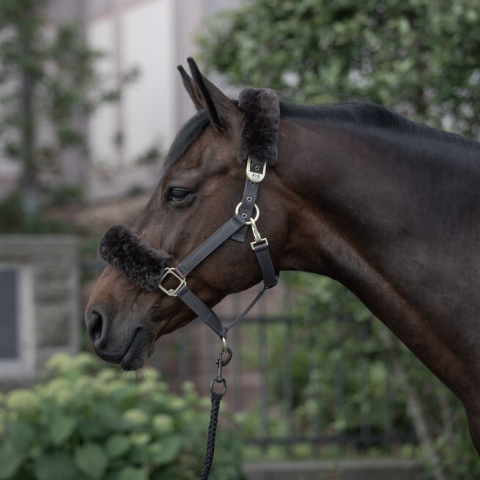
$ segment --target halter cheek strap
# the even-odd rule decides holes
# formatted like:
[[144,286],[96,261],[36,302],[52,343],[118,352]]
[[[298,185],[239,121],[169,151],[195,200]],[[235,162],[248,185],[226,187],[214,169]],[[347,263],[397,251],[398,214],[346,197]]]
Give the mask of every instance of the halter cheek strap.
[[[267,289],[271,288],[278,283],[278,274],[274,269],[268,247],[268,242],[266,238],[262,238],[256,225],[260,212],[255,203],[259,182],[264,179],[265,163],[249,160],[247,164],[247,179],[242,201],[238,206],[235,215],[199,246],[175,268],[167,268],[159,284],[159,288],[169,296],[175,296],[180,299],[221,338],[225,339],[228,332],[233,326],[243,319],[258,301]],[[244,312],[237,317],[228,325],[224,326],[213,310],[208,307],[187,287],[186,278],[191,271],[226,241],[231,238],[241,242],[244,235],[240,231],[245,228],[245,235],[247,227],[251,226],[254,237],[251,247],[255,253],[262,275],[264,286]],[[176,287],[168,289],[163,286],[164,281],[170,277],[174,277],[178,283]],[[256,218],[250,217],[248,212],[253,212],[257,213]],[[262,176],[254,175],[259,171],[263,172]]]

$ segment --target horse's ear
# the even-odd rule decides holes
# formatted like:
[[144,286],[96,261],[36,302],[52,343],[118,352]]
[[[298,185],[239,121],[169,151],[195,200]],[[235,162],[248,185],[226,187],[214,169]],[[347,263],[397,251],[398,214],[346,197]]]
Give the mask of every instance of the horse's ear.
[[187,59],[193,78],[191,78],[181,66],[179,68],[185,88],[189,94],[197,110],[205,109],[210,119],[212,128],[219,134],[223,133],[228,127],[234,118],[241,118],[241,114],[237,106],[211,82],[202,75],[196,63],[191,57]]
[[197,111],[202,110],[204,107],[200,97],[198,91],[195,86],[192,79],[181,65],[177,67],[180,73],[182,78],[183,84],[193,103]]
[[238,158],[241,163],[246,163],[247,157],[251,156],[259,160],[266,161],[268,165],[274,165],[278,159],[278,136],[280,120],[280,103],[276,93],[270,89],[258,88],[247,88],[240,93],[238,105],[221,92],[215,85],[202,75],[196,63],[192,58],[187,58],[193,78],[191,78],[181,66],[178,67],[185,87],[191,98],[197,110],[205,109],[211,121],[211,126],[216,133],[221,134],[234,124],[240,125],[240,119],[243,119]]

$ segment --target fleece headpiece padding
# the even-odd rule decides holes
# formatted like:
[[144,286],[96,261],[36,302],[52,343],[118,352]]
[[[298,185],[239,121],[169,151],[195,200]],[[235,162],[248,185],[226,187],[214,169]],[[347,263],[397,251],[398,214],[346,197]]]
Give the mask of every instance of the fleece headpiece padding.
[[151,291],[156,290],[164,273],[164,269],[169,258],[167,255],[157,251],[137,235],[132,233],[127,226],[117,225],[110,228],[101,241],[98,248],[99,255],[108,263],[119,270],[136,284],[141,287]]
[[280,117],[280,104],[277,95],[273,90],[264,88],[259,89],[251,88],[246,88],[239,95],[238,107],[243,111],[244,115],[240,146],[238,154],[238,158],[241,163],[245,163],[248,156],[251,156],[258,160],[267,162],[267,165],[272,166],[276,164],[278,160],[278,144]]

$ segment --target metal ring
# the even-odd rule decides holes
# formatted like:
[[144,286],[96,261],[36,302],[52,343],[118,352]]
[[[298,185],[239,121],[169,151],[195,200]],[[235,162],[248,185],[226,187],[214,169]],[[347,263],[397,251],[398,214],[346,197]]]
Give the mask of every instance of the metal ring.
[[[255,222],[257,222],[259,218],[260,214],[260,211],[257,205],[256,204],[254,205],[255,209],[255,218],[253,218],[253,222]],[[242,202],[240,202],[237,206],[235,210],[235,214],[238,214],[240,207],[242,204]],[[250,225],[253,223],[250,221],[246,222],[246,225]]]
[[222,384],[223,384],[223,392],[218,394],[222,396],[222,397],[226,394],[227,388],[226,382],[224,378],[223,378],[216,377],[212,379],[210,386],[210,390],[212,394],[216,393],[214,387],[215,387],[215,383]]

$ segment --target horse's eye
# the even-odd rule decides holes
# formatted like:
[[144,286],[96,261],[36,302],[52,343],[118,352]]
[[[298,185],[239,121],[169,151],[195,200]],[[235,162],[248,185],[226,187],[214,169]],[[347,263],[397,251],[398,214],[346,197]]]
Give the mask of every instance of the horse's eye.
[[183,202],[189,199],[193,196],[193,192],[187,189],[176,187],[172,187],[167,190],[164,197],[166,202],[172,203]]

